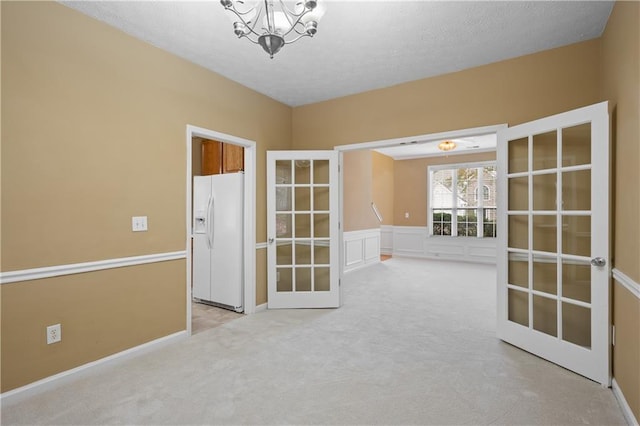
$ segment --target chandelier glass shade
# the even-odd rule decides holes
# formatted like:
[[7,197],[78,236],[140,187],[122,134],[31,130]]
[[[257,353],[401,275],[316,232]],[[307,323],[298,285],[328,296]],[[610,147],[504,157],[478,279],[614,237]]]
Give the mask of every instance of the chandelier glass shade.
[[258,44],[272,57],[286,44],[292,43],[303,37],[313,37],[317,31],[318,22],[324,13],[324,4],[317,0],[219,0],[233,21],[233,30],[238,38],[246,38],[253,43]]
[[450,140],[446,140],[438,144],[438,148],[443,151],[450,151],[456,148],[456,143]]

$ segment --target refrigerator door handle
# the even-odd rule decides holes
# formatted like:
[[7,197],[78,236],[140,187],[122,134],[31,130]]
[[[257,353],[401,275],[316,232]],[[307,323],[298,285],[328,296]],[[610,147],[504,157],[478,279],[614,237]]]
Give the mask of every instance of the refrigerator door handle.
[[210,228],[209,236],[210,240],[210,248],[213,248],[214,236],[214,231],[215,227],[214,220],[214,215],[215,201],[213,195],[211,195],[210,200],[210,214],[209,218]]
[[212,226],[211,221],[212,223],[213,208],[212,210],[213,204],[213,199],[211,195],[210,195],[208,200],[207,207],[206,228],[207,240],[208,248],[211,249],[212,247]]

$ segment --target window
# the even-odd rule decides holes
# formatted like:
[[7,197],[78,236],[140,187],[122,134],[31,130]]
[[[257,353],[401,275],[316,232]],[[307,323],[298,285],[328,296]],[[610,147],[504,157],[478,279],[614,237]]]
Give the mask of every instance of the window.
[[496,237],[496,168],[494,162],[459,165],[433,166],[429,168],[429,197],[430,215],[429,226],[431,235],[442,236]]
[[[483,194],[482,196],[484,201],[489,201],[491,196],[491,190],[489,186],[487,185],[483,185],[482,188]],[[475,190],[475,199],[477,202],[479,195],[479,188],[478,186]]]

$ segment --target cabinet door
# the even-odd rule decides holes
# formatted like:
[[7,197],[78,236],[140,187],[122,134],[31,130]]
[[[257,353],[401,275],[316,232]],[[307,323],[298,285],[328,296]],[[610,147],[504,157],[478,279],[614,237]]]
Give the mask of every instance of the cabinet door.
[[203,141],[202,146],[202,175],[222,174],[222,148],[224,144],[214,141]]
[[244,170],[244,148],[240,146],[236,145],[228,144],[223,144],[222,153],[223,164],[222,169],[222,173],[232,173],[239,172]]

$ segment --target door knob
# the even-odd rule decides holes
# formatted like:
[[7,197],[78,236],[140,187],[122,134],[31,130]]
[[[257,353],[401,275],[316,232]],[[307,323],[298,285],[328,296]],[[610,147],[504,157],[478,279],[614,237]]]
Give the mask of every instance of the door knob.
[[600,257],[598,257],[591,259],[591,262],[590,262],[592,266],[602,267],[606,265],[606,261],[604,258]]
[[269,244],[273,244],[274,240],[274,238],[269,238],[268,241]]

